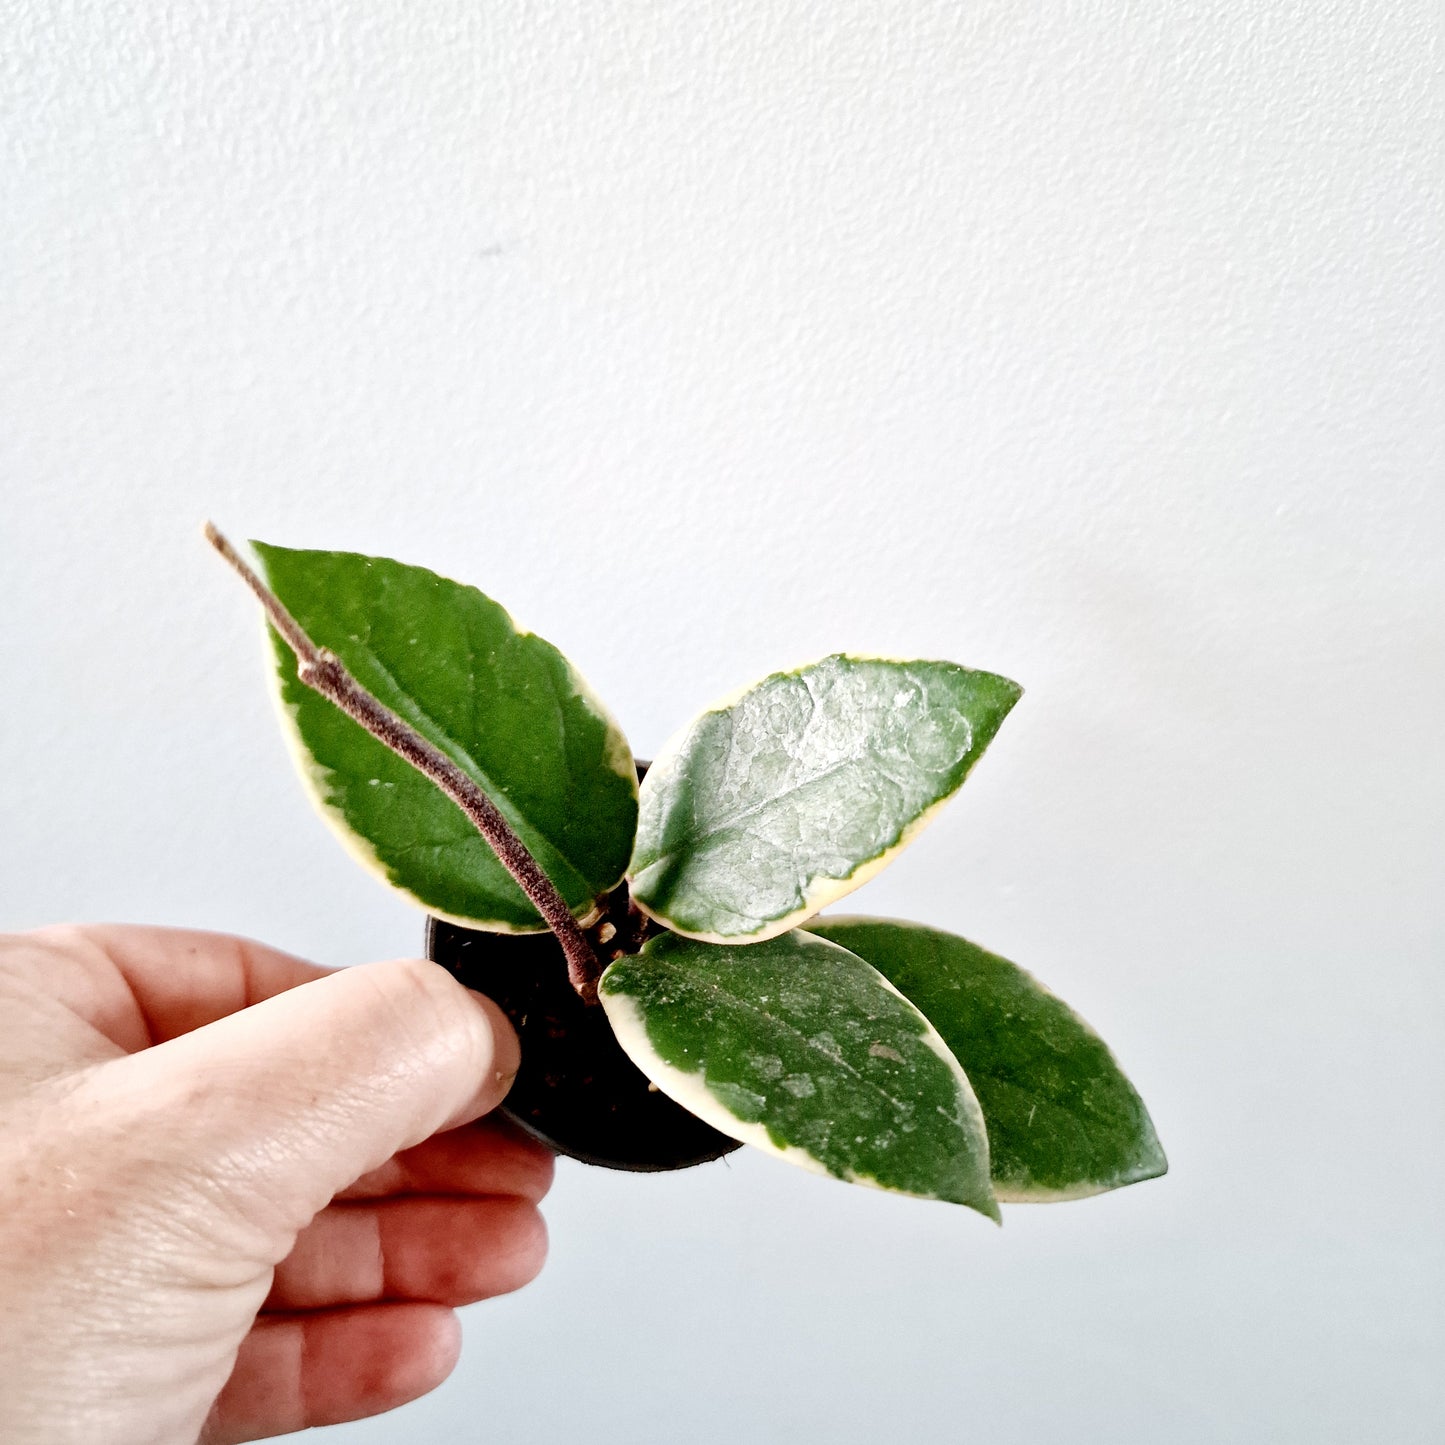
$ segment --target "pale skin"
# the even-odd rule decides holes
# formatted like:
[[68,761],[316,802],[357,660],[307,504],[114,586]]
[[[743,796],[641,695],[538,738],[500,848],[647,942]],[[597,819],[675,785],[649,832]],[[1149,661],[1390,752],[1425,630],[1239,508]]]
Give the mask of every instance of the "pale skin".
[[488,1114],[504,1096],[519,1063],[518,1041],[500,1010],[429,963],[409,959],[330,972],[259,944],[212,933],[97,925],[0,936],[0,1439],[20,1445],[224,1445],[379,1413],[433,1389],[453,1369],[460,1343],[455,1307],[521,1287],[541,1268],[547,1241],[537,1206],[553,1177],[550,1153]]

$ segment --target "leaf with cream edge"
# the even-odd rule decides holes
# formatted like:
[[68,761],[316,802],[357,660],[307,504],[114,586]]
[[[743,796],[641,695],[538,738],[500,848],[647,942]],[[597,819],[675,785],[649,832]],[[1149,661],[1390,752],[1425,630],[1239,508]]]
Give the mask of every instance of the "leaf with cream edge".
[[917,924],[889,919],[842,916],[811,921],[809,932],[843,946],[871,964],[926,1014],[968,1073],[988,1124],[992,1176],[997,1197],[1005,1202],[1070,1200],[1099,1193],[1166,1173],[1167,1163],[1146,1107],[1102,1040],[1076,1013],[1016,965],[957,936]]
[[659,1089],[720,1131],[805,1169],[899,1193],[960,1203],[998,1220],[990,1179],[985,1124],[968,1078],[929,1021],[876,970],[843,947],[800,931],[748,946],[724,946],[661,933],[638,953],[613,962],[601,980],[600,999],[621,1047]]
[[837,654],[792,672],[776,673],[704,713],[662,748],[641,789],[638,835],[628,872],[633,897],[648,914],[676,933],[712,942],[763,940],[784,933],[881,871],[961,785],[1022,691],[1004,677],[944,662],[883,660]]
[[[359,682],[461,767],[487,793],[576,914],[583,917],[622,878],[635,832],[637,785],[632,755],[620,727],[553,644],[516,627],[506,610],[477,590],[422,568],[354,553],[292,550],[253,541],[270,587],[315,642],[336,654]],[[430,781],[323,697],[301,683],[292,651],[273,633],[283,725],[308,791],[353,854],[411,900],[453,923],[504,932],[534,932],[545,927],[539,915],[462,811]]]

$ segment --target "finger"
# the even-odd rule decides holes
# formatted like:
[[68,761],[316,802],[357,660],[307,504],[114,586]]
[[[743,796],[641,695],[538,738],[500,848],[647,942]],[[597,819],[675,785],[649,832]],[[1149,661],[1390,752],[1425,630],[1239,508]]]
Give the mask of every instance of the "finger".
[[546,1227],[534,1204],[514,1198],[466,1199],[414,1197],[375,1204],[340,1204],[322,1211],[299,1235],[292,1253],[276,1267],[267,1309],[308,1310],[388,1300],[417,1300],[457,1306],[517,1290],[537,1276],[546,1257]]
[[390,1410],[434,1389],[452,1372],[460,1351],[460,1326],[454,1314],[442,1305],[393,1304],[286,1317],[262,1317],[241,1346],[232,1375],[216,1401],[201,1437],[202,1445],[225,1445],[363,1418]]
[[345,968],[99,1070],[88,1085],[104,1089],[108,1111],[133,1130],[133,1147],[203,1202],[209,1201],[263,1231],[273,1264],[288,1252],[295,1234],[343,1188],[434,1133],[468,1122],[501,1102],[519,1065],[517,1035],[495,1003],[465,989],[437,965],[415,959]]
[[43,975],[47,995],[101,1033],[113,1045],[129,1053],[191,1031],[272,996],[327,975],[327,970],[252,940],[217,933],[153,927],[102,924],[54,926],[16,937],[36,950],[35,969]]
[[538,1203],[549,1190],[556,1169],[553,1153],[506,1119],[494,1115],[470,1125],[442,1133],[392,1158],[343,1191],[339,1198],[353,1200],[409,1195],[513,1195]]

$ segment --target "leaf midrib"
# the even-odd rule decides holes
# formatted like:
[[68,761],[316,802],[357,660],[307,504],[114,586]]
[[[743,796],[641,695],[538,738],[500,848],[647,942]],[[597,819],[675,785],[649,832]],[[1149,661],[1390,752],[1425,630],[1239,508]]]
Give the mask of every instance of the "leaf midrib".
[[432,740],[447,751],[454,762],[468,771],[513,828],[529,831],[541,838],[581,882],[585,891],[590,886],[586,874],[539,825],[523,816],[486,770],[480,766],[465,747],[451,736],[450,732],[430,715],[410,691],[403,686],[370,645],[359,641],[354,644],[379,671],[410,713],[409,721],[415,726],[429,728]]
[[[666,863],[679,852],[724,832],[769,807],[821,781],[841,769],[861,763],[871,756],[885,777],[900,787],[905,786],[886,769],[866,741],[859,751],[831,764],[813,776],[801,780],[782,792],[763,799],[700,830],[687,832],[674,846],[650,859],[646,866],[650,868]],[[814,689],[816,666],[786,676],[792,676],[803,682],[814,704],[801,731],[802,738],[813,728],[819,709],[825,704]],[[905,676],[918,687],[927,708],[927,690],[910,670],[905,669]],[[973,751],[973,729],[970,721],[970,742],[955,767],[964,762]],[[728,762],[735,751],[730,717]],[[899,826],[893,842],[900,836],[907,825],[906,821]],[[893,845],[890,841],[880,852]]]
[[[861,752],[847,757],[831,764],[817,773],[798,782],[780,792],[760,800],[700,830],[688,833],[667,850],[650,858],[645,866],[649,868],[665,863],[678,853],[734,828],[766,809],[821,781],[842,769],[862,763],[870,754],[866,748]],[[885,851],[892,843],[886,843],[881,851]],[[897,830],[900,835],[906,823]],[[898,781],[890,776],[890,781]]]

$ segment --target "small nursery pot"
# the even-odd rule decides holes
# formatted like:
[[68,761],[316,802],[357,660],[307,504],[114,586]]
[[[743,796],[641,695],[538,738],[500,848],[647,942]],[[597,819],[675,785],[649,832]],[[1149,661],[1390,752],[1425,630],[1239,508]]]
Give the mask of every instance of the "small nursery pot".
[[[425,943],[426,956],[446,968],[459,982],[492,998],[509,1017],[521,1040],[521,1067],[501,1111],[554,1150],[593,1165],[639,1172],[667,1171],[712,1161],[740,1148],[739,1142],[711,1127],[656,1089],[620,1048],[601,1005],[585,1006],[569,981],[565,955],[553,933],[514,935],[474,930],[429,917]],[[637,761],[639,782],[649,764]]]
[[476,931],[430,917],[426,937],[426,954],[465,985],[491,997],[509,1017],[521,1039],[521,1067],[501,1111],[556,1151],[590,1164],[632,1171],[676,1170],[712,1160],[738,1149],[740,1143],[707,1125],[655,1088],[618,1046],[602,1007],[585,1005],[569,982],[565,957],[553,934],[513,935]]

